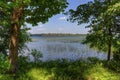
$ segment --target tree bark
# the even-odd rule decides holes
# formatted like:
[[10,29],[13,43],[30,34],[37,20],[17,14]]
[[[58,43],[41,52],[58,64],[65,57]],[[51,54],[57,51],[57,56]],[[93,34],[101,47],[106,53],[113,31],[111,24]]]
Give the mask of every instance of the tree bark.
[[18,59],[18,46],[19,38],[18,40],[19,30],[20,30],[17,24],[12,24],[11,29],[11,31],[10,36],[11,34],[10,39],[10,43],[9,56],[10,66],[10,70],[12,73],[16,72],[18,67],[17,68],[18,64],[17,65],[18,61],[17,63]]
[[11,73],[15,73],[18,69],[18,55],[19,41],[19,36],[18,38],[20,31],[20,23],[19,25],[21,15],[22,13],[23,8],[21,7],[19,8],[17,8],[13,10],[11,18],[11,25],[10,32],[11,30],[10,34],[10,38],[9,53],[9,61],[10,65],[9,72]]
[[108,45],[108,52],[107,61],[110,61],[111,55],[111,40]]
[[112,32],[110,27],[109,30],[108,29],[109,33],[108,46],[108,52],[107,61],[109,61],[111,57],[111,53],[112,41]]

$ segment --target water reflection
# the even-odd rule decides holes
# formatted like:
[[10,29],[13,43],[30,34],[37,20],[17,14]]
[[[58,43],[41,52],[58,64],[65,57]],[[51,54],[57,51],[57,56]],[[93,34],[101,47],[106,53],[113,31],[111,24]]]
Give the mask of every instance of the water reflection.
[[[91,49],[86,45],[80,44],[82,43],[75,41],[76,42],[72,42],[72,38],[70,42],[70,37],[67,41],[67,38],[61,39],[62,40],[55,38],[57,39],[51,38],[53,39],[48,38],[50,39],[42,38],[34,38],[34,41],[27,44],[30,50],[32,49],[36,49],[42,52],[43,53],[43,57],[42,59],[41,57],[42,61],[51,60],[60,59],[64,58],[69,60],[84,59],[88,58],[89,57],[97,57],[101,59],[106,59],[106,54],[102,53],[104,52],[99,52],[93,49]],[[73,40],[75,40],[74,37]],[[32,61],[32,56],[31,59]],[[76,39],[77,41],[77,38]]]

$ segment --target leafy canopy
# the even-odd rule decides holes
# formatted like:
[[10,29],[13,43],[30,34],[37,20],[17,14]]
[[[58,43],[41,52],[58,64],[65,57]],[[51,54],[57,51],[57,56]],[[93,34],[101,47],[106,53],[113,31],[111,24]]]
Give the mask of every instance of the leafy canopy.
[[[120,1],[118,0],[96,0],[92,1],[87,2],[89,3],[79,5],[76,9],[77,10],[73,10],[71,9],[70,11],[65,14],[69,15],[69,19],[68,20],[72,22],[77,22],[78,24],[79,25],[83,23],[88,23],[89,25],[85,27],[88,27],[92,30],[88,31],[90,32],[87,36],[85,42],[86,43],[90,43],[90,46],[93,47],[95,46],[96,47],[101,50],[102,50],[106,51],[108,46],[108,44],[112,43],[113,44],[117,44],[119,40],[115,37],[119,34],[120,30]],[[117,35],[116,33],[117,31]]]
[[0,0],[0,39],[1,37],[0,44],[0,48],[2,53],[6,53],[6,50],[9,49],[9,44],[11,31],[10,30],[12,26],[12,24],[14,20],[11,19],[12,15],[13,17],[13,12],[16,10],[19,14],[20,9],[22,9],[22,13],[19,15],[17,16],[20,16],[18,23],[21,28],[20,32],[19,33],[19,51],[22,51],[22,48],[26,47],[25,46],[25,42],[31,41],[30,40],[29,36],[26,31],[28,30],[25,25],[27,23],[32,24],[34,26],[38,24],[36,23],[42,22],[40,23],[44,23],[48,21],[48,19],[54,15],[55,15],[61,12],[66,8],[68,4],[66,0]]
[[21,13],[21,18],[19,23],[22,25],[26,24],[25,23],[25,22],[28,23],[32,24],[33,25],[38,25],[36,24],[40,22],[44,23],[47,22],[49,18],[56,14],[60,13],[62,10],[63,12],[65,7],[66,9],[68,2],[67,4],[66,0],[0,0],[0,26],[6,26],[6,25],[8,26],[11,22],[10,23],[11,19],[11,16],[14,9],[23,8],[22,15]]

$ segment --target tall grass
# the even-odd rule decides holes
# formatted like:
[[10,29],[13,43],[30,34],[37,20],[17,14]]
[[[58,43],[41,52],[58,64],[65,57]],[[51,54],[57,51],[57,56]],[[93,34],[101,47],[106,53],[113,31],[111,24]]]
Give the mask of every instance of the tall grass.
[[[25,61],[22,57],[19,61],[19,69],[18,73],[12,76],[4,73],[5,74],[0,73],[0,80],[120,80],[120,72],[115,71],[115,70],[110,68],[111,66],[106,63],[108,62],[100,60],[99,60],[96,58],[91,58],[86,61],[79,60],[75,61],[68,61],[64,59],[60,60],[51,61],[35,63],[36,62],[29,62]],[[20,62],[22,61],[24,60],[24,62]]]

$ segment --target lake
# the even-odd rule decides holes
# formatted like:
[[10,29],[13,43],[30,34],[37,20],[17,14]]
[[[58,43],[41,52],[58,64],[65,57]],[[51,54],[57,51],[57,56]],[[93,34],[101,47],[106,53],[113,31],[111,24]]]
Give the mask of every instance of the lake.
[[[33,49],[37,49],[35,50],[41,51],[41,52],[43,55],[44,56],[40,59],[43,61],[51,60],[62,59],[73,60],[82,59],[84,60],[88,58],[89,57],[96,57],[100,59],[106,59],[107,57],[107,55],[103,52],[98,51],[94,49],[89,48],[89,46],[81,43],[81,41],[86,37],[84,36],[68,36],[64,37],[66,36],[62,37],[50,37],[52,36],[48,37],[34,36],[30,37],[32,38],[32,42],[27,43],[27,45],[30,50],[30,51],[26,51],[28,53],[32,52],[31,51]],[[31,55],[31,60],[33,60],[33,58]]]

